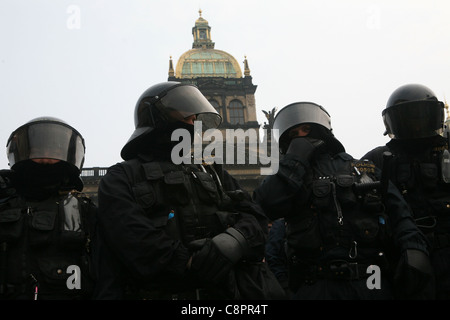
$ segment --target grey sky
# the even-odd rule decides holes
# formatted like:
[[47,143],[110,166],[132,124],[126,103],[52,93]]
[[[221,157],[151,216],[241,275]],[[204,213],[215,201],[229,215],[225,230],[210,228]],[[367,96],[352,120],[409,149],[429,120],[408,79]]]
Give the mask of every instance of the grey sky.
[[[241,63],[247,55],[254,84],[259,85],[255,94],[259,123],[266,121],[261,110],[277,109],[296,101],[313,101],[325,107],[331,115],[334,132],[350,154],[358,158],[373,147],[387,143],[381,113],[390,94],[398,87],[407,83],[421,83],[431,88],[441,100],[450,97],[450,2],[443,0],[426,1],[306,0],[280,0],[276,1],[254,0],[127,0],[1,0],[0,6],[0,103],[2,114],[0,121],[0,141],[4,147],[11,132],[29,120],[43,115],[58,117],[75,127],[86,139],[86,167],[100,166],[107,167],[121,160],[119,152],[134,130],[133,114],[135,103],[142,92],[153,84],[167,80],[170,55],[176,63],[181,55],[192,47],[192,30],[200,7],[211,28],[215,48],[230,53]],[[6,154],[0,154],[0,168],[8,168]]]

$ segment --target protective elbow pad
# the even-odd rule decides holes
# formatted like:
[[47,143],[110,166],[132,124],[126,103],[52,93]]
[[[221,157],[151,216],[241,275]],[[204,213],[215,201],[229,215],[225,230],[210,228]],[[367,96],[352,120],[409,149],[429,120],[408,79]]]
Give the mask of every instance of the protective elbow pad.
[[403,253],[400,259],[394,278],[394,283],[396,284],[396,288],[401,299],[429,299],[434,297],[434,285],[433,270],[429,259],[427,255],[419,250],[411,249],[407,249]]
[[427,255],[421,251],[419,250],[408,249],[405,252],[406,257],[408,266],[413,268],[424,274],[431,274],[432,272],[432,267],[429,259]]
[[242,257],[248,253],[249,247],[247,241],[243,235],[239,231],[235,229],[230,227],[223,232],[214,237],[212,240],[213,245],[220,251],[222,255],[234,264],[238,262]]

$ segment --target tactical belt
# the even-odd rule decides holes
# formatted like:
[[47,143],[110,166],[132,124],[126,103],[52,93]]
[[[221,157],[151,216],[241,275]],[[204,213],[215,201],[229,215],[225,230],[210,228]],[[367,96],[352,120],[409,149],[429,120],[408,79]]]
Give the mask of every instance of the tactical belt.
[[[298,280],[302,279],[305,284],[312,284],[319,279],[348,280],[346,281],[365,279],[369,277],[371,273],[367,273],[367,268],[371,265],[365,263],[351,262],[344,260],[333,260],[328,263],[323,265],[313,264],[301,264],[292,266],[290,271],[292,276]],[[293,273],[297,273],[295,276]]]
[[355,262],[349,262],[345,260],[333,260],[328,264],[324,266],[319,266],[317,277],[320,278],[336,279],[347,280],[357,280],[366,278],[370,275],[366,273],[366,271],[369,265]]

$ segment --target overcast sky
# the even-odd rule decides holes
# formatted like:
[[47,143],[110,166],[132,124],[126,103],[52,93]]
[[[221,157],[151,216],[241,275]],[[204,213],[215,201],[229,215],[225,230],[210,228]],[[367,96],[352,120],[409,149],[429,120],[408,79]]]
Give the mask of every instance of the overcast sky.
[[[450,99],[450,2],[445,0],[424,1],[400,0],[379,1],[353,0],[338,1],[334,0],[161,0],[0,0],[0,141],[4,147],[11,132],[31,119],[42,116],[52,116],[62,119],[77,129],[86,140],[85,167],[107,167],[121,161],[120,151],[134,130],[133,112],[137,99],[146,88],[168,78],[169,57],[173,56],[174,66],[181,55],[192,48],[192,29],[201,9],[202,15],[209,23],[215,48],[232,54],[243,68],[243,59],[247,56],[254,84],[258,86],[255,94],[258,120],[262,124],[266,120],[262,111],[282,107],[295,101],[313,101],[325,107],[331,115],[333,131],[352,156],[358,158],[374,147],[387,143],[381,113],[390,94],[398,87],[407,83],[421,83],[432,89],[440,100]],[[0,157],[0,168],[8,168],[5,148]]]

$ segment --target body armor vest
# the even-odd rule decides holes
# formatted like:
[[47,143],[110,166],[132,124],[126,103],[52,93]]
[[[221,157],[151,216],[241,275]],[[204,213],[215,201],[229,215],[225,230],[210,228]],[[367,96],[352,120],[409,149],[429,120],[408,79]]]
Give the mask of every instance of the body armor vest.
[[151,220],[156,228],[164,229],[172,238],[180,240],[186,246],[193,240],[213,237],[235,223],[238,214],[226,210],[231,200],[222,189],[220,180],[215,169],[211,166],[195,165],[177,165],[166,162],[143,162],[136,159],[122,163],[129,179],[137,202],[146,212],[147,217]]
[[355,160],[345,153],[341,153],[331,160],[327,157],[318,161],[316,166],[304,178],[304,195],[294,207],[298,208],[297,213],[289,217],[287,228],[288,243],[290,248],[288,254],[304,260],[309,258],[317,264],[319,260],[342,259],[357,261],[365,261],[380,252],[388,238],[388,218],[385,212],[382,197],[381,183],[375,178],[375,167],[371,162]]
[[38,202],[29,202],[16,195],[0,201],[0,299],[89,299],[92,288],[92,279],[89,270],[89,246],[92,218],[94,208],[89,199],[76,192]]
[[445,183],[442,178],[442,149],[435,148],[426,154],[421,154],[420,157],[408,155],[401,153],[395,153],[392,165],[391,179],[398,188],[412,209],[416,223],[423,232],[428,233],[432,232],[443,233],[449,233],[450,229],[450,184]]

